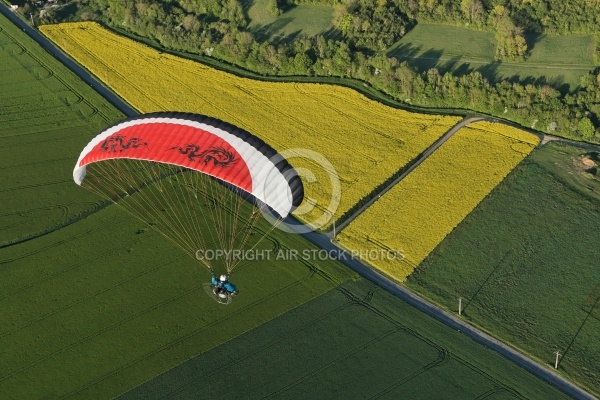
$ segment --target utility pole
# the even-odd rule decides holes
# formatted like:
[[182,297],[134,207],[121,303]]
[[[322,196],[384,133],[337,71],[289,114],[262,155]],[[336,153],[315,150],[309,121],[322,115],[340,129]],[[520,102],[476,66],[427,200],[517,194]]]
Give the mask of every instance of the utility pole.
[[33,18],[33,14],[32,13],[30,14],[31,22],[32,26],[35,26]]
[[459,297],[458,313],[460,317],[462,314],[462,297]]
[[335,219],[333,222],[333,233],[331,238],[331,242],[334,242],[336,234]]
[[556,355],[555,362],[555,366],[554,366],[556,370],[558,368],[559,358],[560,354],[558,350],[557,351],[553,353]]

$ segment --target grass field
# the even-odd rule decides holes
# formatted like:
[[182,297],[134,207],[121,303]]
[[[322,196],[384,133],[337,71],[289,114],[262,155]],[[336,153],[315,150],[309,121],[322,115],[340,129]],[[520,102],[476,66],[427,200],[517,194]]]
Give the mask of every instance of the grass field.
[[593,56],[595,41],[593,35],[584,35],[573,34],[569,35],[544,35],[540,38],[538,38],[525,65],[529,63],[536,64],[544,64],[558,66],[579,66],[588,67],[593,64]]
[[424,59],[431,57],[435,58],[444,57],[448,59],[452,57],[459,57],[482,61],[488,61],[493,60],[495,53],[495,38],[493,33],[478,31],[454,26],[419,23],[411,30],[390,49],[389,54],[399,58],[406,57],[420,57]]
[[288,40],[300,34],[310,36],[326,33],[332,29],[333,8],[329,6],[310,4],[295,5],[279,16],[275,16],[268,11],[268,0],[244,0],[248,9],[247,13],[250,19],[249,29],[264,39],[275,39],[280,38],[284,40]]
[[[153,230],[144,231],[146,226],[113,206],[83,220],[37,239],[4,249],[0,258],[0,359],[0,393],[19,398],[32,398],[69,396],[80,398],[103,396],[112,397],[186,360],[250,329],[336,286],[352,274],[334,261],[320,262],[318,266],[304,260],[280,262],[269,260],[244,264],[236,269],[234,279],[242,294],[228,307],[217,304],[205,292],[203,284],[209,280],[209,274]],[[274,247],[300,249],[309,248],[300,236],[277,237],[266,241]],[[35,385],[22,385],[33,381]]]
[[322,398],[389,398],[432,399],[436,398],[559,399],[566,396],[495,354],[480,346],[472,344],[465,336],[429,318],[365,280],[348,283],[315,299],[248,333],[190,360],[123,395],[118,399],[201,398],[218,397],[224,393],[231,398],[280,398],[291,399]]
[[[172,110],[197,112],[219,118],[239,126],[260,137],[279,151],[292,149],[288,158],[293,166],[311,173],[303,176],[305,187],[305,205],[294,214],[306,222],[311,223],[325,217],[326,225],[331,223],[330,217],[338,218],[423,151],[458,121],[460,117],[418,114],[388,107],[367,98],[348,88],[322,84],[265,82],[238,77],[189,60],[162,53],[110,32],[93,23],[76,23],[42,26],[41,30],[55,42],[140,111],[144,112]],[[302,155],[304,149],[322,154],[331,165],[325,165],[316,159]],[[337,194],[329,176],[338,174],[342,193]],[[339,208],[329,207],[334,204],[339,200]]]
[[[76,153],[100,128],[120,119],[122,115],[88,87],[79,83],[77,78],[66,72],[66,68],[49,55],[0,15],[0,150],[0,245],[40,234],[94,210],[100,205],[99,199],[87,193],[83,193],[72,184],[71,172],[77,157]],[[40,199],[40,190],[45,195]]]
[[581,35],[577,34],[560,36],[556,35],[529,36],[528,40],[531,53],[526,62],[516,63],[494,62],[495,48],[494,33],[473,30],[454,26],[431,24],[418,24],[398,42],[391,47],[387,54],[406,61],[422,70],[436,67],[443,72],[450,70],[459,73],[465,73],[472,70],[478,70],[487,78],[492,81],[507,79],[528,82],[543,81],[555,86],[572,90],[579,85],[579,77],[594,68],[593,52],[595,43],[593,35]]
[[584,150],[564,145],[548,144],[536,150],[444,240],[407,281],[409,287],[429,297],[450,310],[456,311],[459,296],[463,298],[464,317],[523,349],[549,366],[554,360],[554,351],[559,350],[562,355],[559,371],[600,395],[600,273],[597,264],[597,245],[600,241],[600,183],[594,175],[585,171],[580,155]]
[[[386,193],[340,232],[336,239],[349,250],[366,252],[362,259],[397,280],[403,281],[425,258],[475,207],[538,143],[537,137],[516,128],[483,121],[478,121],[463,127],[413,171]],[[369,257],[367,251],[374,248],[383,251],[392,250],[402,255],[401,259],[393,257]]]

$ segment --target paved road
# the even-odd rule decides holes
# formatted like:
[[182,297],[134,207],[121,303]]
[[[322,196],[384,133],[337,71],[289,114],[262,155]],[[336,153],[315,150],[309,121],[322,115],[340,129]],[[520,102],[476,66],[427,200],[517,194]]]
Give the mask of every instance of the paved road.
[[[439,308],[365,265],[360,260],[354,259],[346,252],[347,257],[341,257],[340,261],[361,275],[382,287],[428,315],[437,319],[447,325],[462,332],[474,340],[503,355],[528,371],[552,384],[574,398],[585,399],[596,399],[591,395],[554,372],[538,364],[529,358],[449,313]],[[79,76],[82,80],[90,85],[99,93],[110,101],[115,107],[128,116],[134,116],[140,114],[101,83],[84,69],[54,46],[50,41],[11,12],[4,4],[0,3],[0,12],[16,25],[22,29],[45,49]],[[301,234],[306,238],[324,250],[338,253],[343,250],[332,242],[328,235],[315,232],[310,232]],[[428,150],[430,154],[455,132],[449,132]],[[394,184],[384,188],[384,193]],[[290,219],[289,223],[293,225],[296,221]],[[423,161],[427,156],[423,156],[419,162]],[[465,120],[465,124],[474,120]],[[452,128],[457,130],[458,126]],[[418,164],[407,172],[415,168]]]
[[[453,127],[421,154],[412,163],[408,169],[379,192],[374,195],[371,200],[357,210],[342,222],[337,224],[335,228],[335,235],[343,229],[362,213],[366,209],[369,207],[416,168],[436,150],[451,137],[461,128],[469,123],[488,119],[485,117],[472,117],[470,118],[464,119]],[[333,228],[331,231],[327,233],[327,236],[331,237],[335,236]]]
[[579,142],[544,134],[512,123],[487,116],[474,116],[462,120],[451,129],[415,159],[407,170],[378,192],[373,194],[372,198],[364,205],[357,210],[351,215],[339,223],[335,225],[335,233],[333,229],[327,232],[327,236],[334,237],[383,195],[396,185],[430,156],[435,151],[461,128],[468,124],[482,120],[499,123],[515,127],[519,129],[527,132],[539,138],[541,145],[551,142],[555,142],[564,143],[584,149],[594,151],[600,151],[600,146],[592,144]]
[[[504,356],[531,373],[555,386],[570,396],[577,399],[596,399],[596,398],[550,369],[543,366],[505,344],[469,324],[458,317],[441,309],[424,299],[416,295],[405,287],[395,283],[381,274],[365,265],[359,259],[354,259],[346,252],[346,257],[338,257],[341,262],[362,276],[380,286],[418,309],[440,321],[448,326],[461,332],[477,342],[482,344]],[[342,249],[332,242],[330,237],[325,234],[310,232],[302,235],[323,250],[330,251],[332,255],[338,255]]]

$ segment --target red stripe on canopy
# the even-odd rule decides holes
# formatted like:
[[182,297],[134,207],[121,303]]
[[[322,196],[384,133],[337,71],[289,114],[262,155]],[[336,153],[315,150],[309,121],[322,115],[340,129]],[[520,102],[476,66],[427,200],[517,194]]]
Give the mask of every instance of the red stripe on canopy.
[[252,194],[252,179],[249,169],[244,160],[233,146],[218,136],[201,129],[185,125],[160,122],[154,122],[129,126],[119,130],[98,144],[82,158],[79,167],[98,161],[121,158],[145,160],[171,164],[203,172],[239,187]]

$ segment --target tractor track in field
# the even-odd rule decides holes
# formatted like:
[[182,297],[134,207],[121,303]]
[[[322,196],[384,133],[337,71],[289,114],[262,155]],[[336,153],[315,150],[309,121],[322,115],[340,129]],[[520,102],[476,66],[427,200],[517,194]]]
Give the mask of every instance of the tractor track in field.
[[501,341],[495,338],[456,316],[438,307],[429,301],[419,296],[380,272],[369,267],[361,261],[352,257],[346,250],[335,244],[327,234],[315,232],[309,232],[300,234],[317,246],[327,251],[337,252],[343,251],[346,257],[338,257],[339,261],[370,281],[375,283],[419,310],[469,337],[475,341],[496,352],[543,380],[558,388],[571,397],[578,399],[597,399],[594,396],[562,376]]
[[[285,398],[284,393],[286,391],[300,383],[314,377],[323,371],[343,360],[369,348],[370,347],[399,332],[402,328],[395,327],[371,338],[367,342],[362,343],[332,359],[320,365],[316,368],[284,386],[274,391],[263,397],[263,399],[278,398]],[[419,369],[412,374],[418,375],[422,369]]]
[[128,117],[140,114],[124,101],[75,61],[67,55],[36,29],[32,27],[13,12],[3,3],[0,3],[0,12],[14,24],[23,31],[41,46],[45,50],[63,64],[69,69],[106,99],[116,108]]
[[[176,346],[181,343],[205,330],[222,323],[237,315],[241,314],[246,311],[267,300],[284,294],[293,287],[297,286],[314,276],[315,271],[309,270],[308,274],[302,278],[250,303],[234,312],[195,329],[171,341],[149,351],[119,367],[104,374],[91,381],[86,382],[84,385],[60,397],[62,399],[66,399],[75,397],[93,385],[101,382],[142,361],[147,359],[160,352]],[[202,290],[202,284],[189,290],[183,294],[179,294],[164,301],[165,304],[171,302],[197,290]],[[159,307],[162,303],[143,310],[127,320],[132,319],[138,315],[149,312]],[[110,326],[110,330],[117,327],[124,322]],[[97,333],[89,336],[94,337],[101,333]],[[103,329],[102,332],[108,331],[109,329]]]
[[[15,327],[0,333],[0,339],[26,328],[66,310],[68,310],[84,302],[108,292],[124,284],[135,280],[143,276],[151,273],[177,260],[184,258],[185,254],[175,258],[126,278],[110,285],[81,297],[74,301],[61,306],[52,311],[38,316],[34,319]],[[46,279],[35,281],[7,295],[3,296],[1,300],[20,293],[41,283],[46,282],[63,274],[84,266],[90,262],[98,260],[111,253],[114,249],[110,249],[93,257],[77,263],[71,266],[66,269],[53,274]],[[126,243],[126,245],[138,244],[142,239],[138,239]]]
[[[358,260],[345,253],[347,257],[339,260],[363,277],[373,282],[423,312],[448,326],[461,332],[477,342],[507,358],[531,373],[558,388],[570,396],[580,399],[596,399],[592,395],[545,366],[540,364],[504,343],[438,307]],[[6,5],[0,2],[0,12],[39,44],[47,51],[88,84],[126,116],[135,116],[139,113],[92,75],[59,49],[36,29],[30,26],[8,9]],[[487,120],[517,126],[491,117],[481,116],[464,120],[443,136],[420,156],[401,176],[376,193],[372,193],[372,199],[343,222],[342,228],[346,226],[364,210],[421,163],[456,132],[460,126],[476,120]],[[332,233],[309,232],[300,234],[321,249],[337,252],[344,249],[332,242]],[[598,149],[598,146],[547,136],[519,126],[519,128],[542,138],[542,144],[548,141],[557,141],[571,144],[588,149]],[[170,343],[154,351],[158,352],[174,345]],[[78,394],[83,388],[65,395],[69,397]],[[288,216],[291,226],[298,223]],[[104,380],[107,376],[101,376],[96,381]],[[11,376],[17,371],[11,371],[7,376]],[[5,374],[0,379],[7,379]],[[52,354],[43,357],[49,358]]]
[[[217,368],[200,375],[197,375],[192,381],[193,383],[197,383],[206,378],[222,373],[223,369],[228,368],[245,361],[260,353],[273,347],[278,344],[286,341],[291,337],[300,333],[310,327],[347,308],[352,305],[351,301],[340,305],[322,314],[310,321],[310,324],[306,324],[295,328],[271,341],[265,343],[242,356],[238,357],[234,360],[221,365]],[[182,397],[182,394],[187,390],[189,385],[186,383],[175,388],[165,395],[160,398],[165,400],[169,399]]]
[[[92,203],[90,209],[85,210],[58,224],[51,226],[49,226],[41,230],[13,240],[0,243],[0,250],[6,248],[30,241],[32,240],[52,233],[88,217],[112,204],[109,200],[101,203]],[[14,260],[4,260],[0,259],[0,265],[13,261]]]

